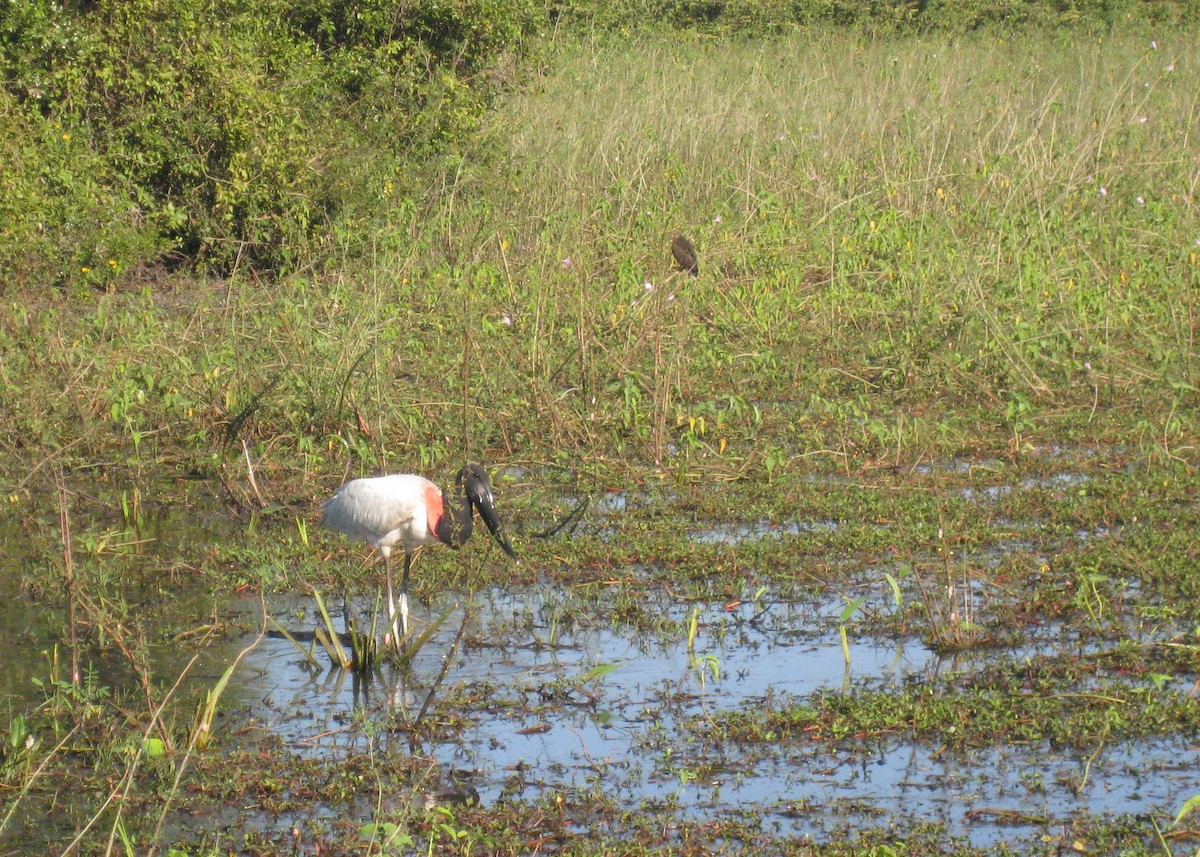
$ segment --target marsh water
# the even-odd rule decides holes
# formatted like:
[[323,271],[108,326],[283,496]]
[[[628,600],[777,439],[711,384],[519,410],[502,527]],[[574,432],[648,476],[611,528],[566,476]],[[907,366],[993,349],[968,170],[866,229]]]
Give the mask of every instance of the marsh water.
[[[447,656],[453,657],[445,691],[469,700],[461,731],[423,749],[443,771],[443,785],[452,784],[487,804],[516,793],[528,798],[566,790],[598,790],[630,807],[667,806],[686,816],[722,819],[730,815],[753,818],[767,833],[826,838],[859,823],[887,818],[941,823],[950,835],[981,845],[1036,837],[1046,825],[1031,820],[1068,818],[1074,813],[1140,814],[1179,805],[1200,790],[1195,754],[1181,740],[1109,748],[1093,766],[1083,791],[1075,790],[1091,753],[1054,752],[1043,746],[977,751],[964,755],[906,742],[903,735],[837,754],[803,740],[767,745],[713,746],[703,738],[703,723],[712,713],[734,709],[756,710],[822,689],[899,685],[954,666],[913,641],[852,641],[847,662],[837,631],[813,632],[843,611],[841,598],[819,603],[776,603],[753,625],[748,624],[758,606],[746,604],[733,616],[718,605],[703,612],[700,637],[690,652],[685,640],[655,639],[609,626],[598,616],[544,644],[512,635],[513,617],[531,611],[542,638],[549,638],[561,595],[550,589],[439,597],[429,608],[453,613],[408,673],[384,672],[369,690],[335,670],[316,675],[302,666],[288,642],[268,639],[250,655],[231,706],[302,753],[332,759],[369,750],[371,730],[352,723],[355,711],[380,720],[388,705],[417,711]],[[464,618],[477,645],[450,653],[450,645]],[[662,600],[659,608],[685,622],[689,608]],[[613,668],[592,681],[586,677],[602,666]]]
[[[918,637],[878,633],[846,616],[851,597],[868,609],[892,598],[877,569],[861,569],[863,584],[826,592],[765,586],[744,600],[724,604],[683,599],[651,576],[636,593],[641,612],[662,621],[626,624],[611,617],[607,576],[584,585],[538,584],[433,593],[413,605],[418,625],[443,620],[410,665],[357,676],[332,666],[318,647],[316,668],[283,635],[259,635],[264,613],[302,637],[323,623],[308,593],[212,595],[190,572],[183,554],[198,556],[246,524],[217,512],[146,520],[139,535],[173,583],[134,603],[144,622],[157,612],[212,617],[222,630],[187,675],[188,685],[208,689],[248,646],[221,699],[218,740],[208,754],[263,746],[333,766],[386,747],[417,755],[428,762],[427,800],[494,806],[502,802],[543,800],[558,794],[597,794],[632,811],[653,811],[671,818],[749,823],[767,835],[826,841],[850,835],[857,825],[892,826],[900,837],[915,824],[937,824],[948,841],[1019,849],[1057,837],[1075,817],[1171,817],[1200,787],[1200,766],[1185,736],[1132,742],[1097,742],[1081,750],[1007,744],[962,751],[918,741],[903,732],[831,745],[799,738],[741,743],[711,738],[713,718],[732,712],[756,713],[800,703],[813,693],[905,687],[987,660],[1087,654],[1090,645],[1052,622],[1029,628],[1019,645],[938,656]],[[39,700],[54,644],[62,645],[65,622],[60,598],[22,584],[50,549],[20,525],[0,531],[0,633],[5,650],[39,653],[16,659],[0,677],[0,691],[10,712]],[[165,838],[186,843],[221,832],[233,843],[248,828],[285,840],[289,830],[347,821],[344,810],[313,804],[283,812],[232,804],[219,814],[191,813],[185,794],[168,820]],[[689,538],[733,545],[837,527],[831,520],[714,524],[692,527]],[[198,650],[176,637],[154,643],[155,675],[170,677]],[[593,509],[601,529],[626,511],[627,497],[612,493]],[[115,659],[99,660],[97,680],[116,687],[134,681]],[[406,727],[430,711],[439,724],[418,738]],[[357,823],[373,821],[380,809],[364,794]],[[1084,478],[1063,472],[1048,484],[1071,487]],[[361,620],[371,600],[360,595],[348,604]],[[1189,677],[1168,679],[1180,695],[1193,691]],[[965,488],[984,500],[1003,488]],[[1076,539],[1109,538],[1106,532],[1080,531]],[[642,572],[630,567],[622,575],[637,582]]]

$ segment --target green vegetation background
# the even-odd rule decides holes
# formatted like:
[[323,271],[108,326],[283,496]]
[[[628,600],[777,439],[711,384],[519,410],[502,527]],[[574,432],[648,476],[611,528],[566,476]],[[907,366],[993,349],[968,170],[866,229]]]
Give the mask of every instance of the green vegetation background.
[[[154,843],[180,786],[182,735],[208,739],[221,687],[170,707],[150,647],[190,653],[240,628],[204,617],[199,638],[178,596],[189,574],[214,590],[373,590],[378,578],[344,557],[366,552],[304,523],[342,477],[382,470],[451,474],[463,455],[505,463],[502,508],[520,541],[523,564],[424,558],[417,596],[533,583],[551,593],[483,640],[528,641],[563,621],[674,641],[724,633],[738,619],[727,607],[808,588],[848,605],[813,631],[920,640],[939,653],[994,647],[1021,654],[896,687],[815,693],[799,703],[708,715],[683,742],[820,742],[838,765],[891,739],[968,752],[983,746],[1087,743],[1081,785],[1109,743],[1195,734],[1198,403],[1196,337],[1200,306],[1200,56],[1196,2],[1044,2],[1040,0],[546,3],[529,0],[0,0],[0,516],[56,522],[22,527],[20,602],[51,618],[13,622],[11,647],[61,640],[9,669],[19,696],[38,667],[39,701],[14,703],[0,753],[12,820],[59,818],[59,835],[82,837],[118,793],[143,793],[126,814],[132,834]],[[623,808],[597,788],[578,794],[458,810],[464,833],[417,808],[372,812],[447,849],[525,852],[551,828],[569,853],[662,849],[663,836],[761,852],[761,818],[710,825]],[[340,822],[362,816],[362,783],[401,797],[425,792],[429,768],[408,750],[328,768],[224,732],[226,758],[197,760],[190,798],[219,808],[251,792],[259,808],[334,806],[347,854],[378,832]],[[818,847],[807,836],[770,843],[793,853],[888,853],[948,852],[939,825],[884,816]],[[1163,836],[1154,817],[1104,814],[1052,831],[1153,854]],[[77,647],[58,606],[77,603],[87,624],[83,651],[127,663],[139,680],[124,688],[64,680]],[[251,515],[208,529],[201,502],[142,513],[191,477]],[[456,731],[478,703],[451,692],[433,729]],[[667,247],[682,232],[698,248],[699,276],[674,270]],[[1064,637],[1060,654],[1030,657],[1024,647],[1031,627]],[[621,485],[619,515],[585,510],[576,499]],[[794,525],[779,538],[723,537],[742,526]],[[279,852],[269,830],[239,838],[247,853]],[[609,825],[578,826],[572,802]],[[139,569],[157,595],[132,586]]]
[[[516,460],[710,471],[732,478],[815,462],[848,467],[976,446],[1016,450],[1038,438],[1139,441],[1184,460],[1195,432],[1196,163],[1189,151],[1197,101],[1184,80],[1196,56],[1185,36],[1198,13],[1194,2],[838,2],[611,2],[308,0],[129,0],[122,2],[7,0],[0,9],[0,372],[0,454],[14,499],[46,460],[211,474],[243,440],[288,491],[323,469],[438,468],[460,452]],[[702,275],[693,282],[670,269],[665,247],[678,230],[698,244]]]

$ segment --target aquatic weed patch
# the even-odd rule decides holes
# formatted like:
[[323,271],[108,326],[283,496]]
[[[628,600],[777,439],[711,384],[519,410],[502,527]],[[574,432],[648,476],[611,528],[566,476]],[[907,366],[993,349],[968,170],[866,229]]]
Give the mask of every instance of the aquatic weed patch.
[[[1010,748],[1062,747],[1087,754],[1103,747],[1096,764],[1111,773],[1110,755],[1144,736],[1192,728],[1176,709],[1153,702],[1140,721],[1130,713],[1152,687],[1179,699],[1196,670],[1186,640],[1073,651],[995,665],[991,649],[977,648],[964,661],[975,666],[938,678],[934,659],[917,642],[891,642],[892,627],[871,610],[840,619],[837,595],[729,580],[746,598],[740,605],[669,583],[670,569],[635,569],[623,580],[420,595],[415,617],[424,622],[450,610],[451,618],[411,670],[359,677],[306,667],[284,640],[266,640],[236,676],[208,752],[194,760],[171,825],[202,817],[217,841],[242,853],[264,853],[297,837],[334,854],[361,848],[367,825],[446,850],[515,848],[522,835],[570,852],[630,848],[632,855],[665,847],[747,854],[766,845],[800,853],[852,853],[847,843],[897,844],[896,800],[867,779],[848,797],[843,777],[884,751],[902,757],[906,751],[959,760],[990,745],[962,719],[975,719]],[[944,853],[948,838],[964,838],[959,851],[980,850],[953,814],[952,782],[971,773],[952,766],[932,785],[938,821],[905,816],[903,838],[919,853]],[[834,630],[839,620],[851,625],[851,675],[890,675],[836,691],[844,666]],[[172,755],[145,769],[146,809],[170,791]],[[1064,719],[1064,730],[1109,728],[1110,735],[1078,750],[1042,721]],[[301,627],[313,619],[309,598],[276,599],[279,620]],[[1071,695],[1122,698],[1116,712],[1133,719],[1130,727]],[[460,621],[467,628],[442,685],[436,679]],[[803,805],[814,800],[837,811],[805,814]],[[200,843],[194,823],[180,844]],[[1067,812],[1074,830],[1082,830],[1086,819]],[[842,803],[812,793],[827,787]],[[1018,708],[1031,695],[1051,698]],[[83,800],[102,800],[103,786]],[[740,810],[723,795],[739,795]],[[109,766],[120,774],[121,754]]]
[[1194,735],[1200,727],[1200,718],[1193,700],[1179,691],[1187,676],[1170,676],[1161,684],[1146,678],[1129,681],[1100,672],[1098,658],[1036,660],[1002,664],[974,673],[955,674],[902,687],[852,689],[847,692],[819,691],[810,697],[768,712],[730,712],[717,718],[717,737],[733,741],[794,739],[828,743],[833,748],[845,748],[847,741],[873,742],[880,739],[924,742],[956,750],[1000,744],[1042,744],[1065,747],[1085,747],[1165,735],[1180,736]]

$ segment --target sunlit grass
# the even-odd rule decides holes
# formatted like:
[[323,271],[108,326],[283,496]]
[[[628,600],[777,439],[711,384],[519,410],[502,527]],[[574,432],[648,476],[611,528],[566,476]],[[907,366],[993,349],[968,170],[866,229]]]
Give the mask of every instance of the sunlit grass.
[[[380,468],[435,471],[461,455],[566,465],[595,483],[644,466],[679,479],[774,479],[791,467],[899,464],[969,448],[1007,455],[1046,441],[1123,441],[1183,460],[1193,459],[1196,294],[1200,281],[1197,165],[1189,144],[1200,92],[1190,33],[1117,32],[1100,38],[1050,35],[868,38],[834,31],[717,42],[693,34],[551,44],[546,71],[498,103],[491,131],[414,187],[380,186],[397,205],[377,230],[346,236],[325,267],[276,284],[158,282],[143,292],[72,296],[70,302],[4,306],[5,376],[15,391],[11,426],[25,442],[5,446],[19,492],[51,460],[111,460],[145,477],[162,466],[222,477],[232,501],[251,508]],[[678,232],[687,235],[699,252],[701,277],[673,270],[667,245]]]
[[[1184,141],[1197,104],[1187,43],[1128,36],[1076,44],[1046,39],[888,40],[865,42],[839,34],[739,45],[675,42],[567,47],[559,58],[564,71],[510,105],[513,155],[523,169],[509,184],[507,233],[527,252],[530,299],[546,301],[545,280],[564,280],[559,259],[572,260],[555,306],[537,309],[598,328],[638,299],[638,286],[668,277],[664,247],[673,229],[684,230],[698,243],[706,276],[687,290],[684,331],[671,342],[686,354],[672,401],[682,407],[739,390],[777,399],[785,388],[802,400],[895,389],[928,401],[947,391],[989,404],[1017,438],[1046,405],[1106,402],[1125,392],[1166,398],[1194,372],[1190,322],[1197,271],[1196,165]],[[578,289],[578,311],[563,298]]]

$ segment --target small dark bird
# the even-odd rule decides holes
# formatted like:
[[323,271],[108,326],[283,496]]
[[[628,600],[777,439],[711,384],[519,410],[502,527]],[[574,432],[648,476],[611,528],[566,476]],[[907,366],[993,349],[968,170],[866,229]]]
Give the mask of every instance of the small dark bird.
[[[486,472],[477,463],[461,468],[455,483],[461,492],[461,506],[454,508],[435,484],[421,476],[405,474],[356,479],[345,483],[321,507],[323,524],[333,530],[367,542],[376,548],[384,557],[393,639],[397,641],[408,634],[408,580],[414,555],[422,546],[444,544],[456,549],[467,541],[472,534],[474,513],[478,511],[493,538],[510,557],[517,559],[508,537],[504,533]],[[405,557],[398,612],[393,594],[390,554],[396,544],[402,546]]]
[[680,234],[673,238],[670,247],[671,253],[677,269],[688,272],[693,276],[698,276],[699,272],[698,260],[694,247],[686,237]]

